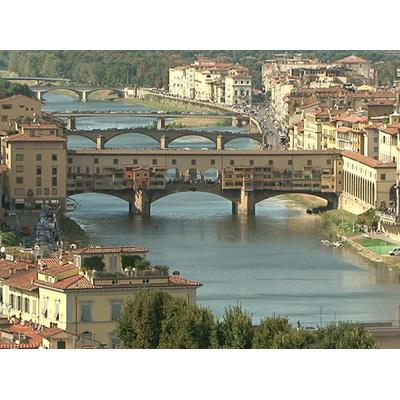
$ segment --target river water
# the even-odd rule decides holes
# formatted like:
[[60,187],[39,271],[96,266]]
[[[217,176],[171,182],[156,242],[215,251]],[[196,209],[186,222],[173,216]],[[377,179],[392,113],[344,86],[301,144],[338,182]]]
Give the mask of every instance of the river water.
[[[400,302],[399,277],[396,272],[380,267],[375,267],[349,250],[328,248],[319,243],[323,234],[318,217],[306,215],[303,210],[294,207],[290,202],[275,198],[259,203],[256,207],[256,217],[231,216],[231,202],[211,194],[190,192],[171,195],[152,204],[152,216],[148,218],[128,215],[128,204],[120,199],[99,194],[84,194],[73,197],[82,205],[68,215],[86,231],[92,243],[113,245],[132,244],[145,246],[151,250],[149,258],[153,263],[169,265],[172,270],[179,270],[184,276],[201,281],[205,285],[198,290],[198,303],[210,307],[217,315],[221,315],[227,305],[241,303],[253,316],[255,322],[268,315],[275,314],[288,316],[294,323],[298,321],[305,325],[319,324],[321,320],[324,324],[334,320],[381,321],[392,321],[398,319],[398,306]],[[73,98],[52,93],[47,95],[44,108],[48,111],[143,109],[142,107],[112,102],[92,101],[82,103]],[[125,118],[78,118],[78,128],[95,128],[144,126],[150,123],[149,119]],[[109,147],[150,147],[155,146],[151,139],[138,135],[123,135],[109,142]],[[175,146],[192,147],[206,147],[208,142],[195,137],[175,142]],[[69,148],[94,146],[90,141],[76,137],[69,140]],[[256,146],[248,141],[233,141],[232,147],[247,148]],[[219,127],[224,130],[233,128]]]

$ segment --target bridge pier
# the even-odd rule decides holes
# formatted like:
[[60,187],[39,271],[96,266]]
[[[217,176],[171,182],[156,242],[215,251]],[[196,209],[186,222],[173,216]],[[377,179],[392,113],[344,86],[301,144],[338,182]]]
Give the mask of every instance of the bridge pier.
[[96,149],[99,150],[103,150],[105,147],[105,139],[103,135],[98,135],[96,139]]
[[80,97],[80,101],[85,102],[87,102],[87,91],[83,90],[84,91],[80,92],[79,97]]
[[157,120],[157,130],[164,130],[166,126],[166,121],[165,117],[158,117]]
[[239,214],[242,215],[255,215],[255,202],[254,193],[253,191],[249,191],[242,188],[240,192],[240,198],[236,201],[232,201],[232,214],[235,215]]
[[150,205],[151,205],[150,201],[150,197],[148,191],[145,189],[138,189],[134,191],[132,200],[129,204],[129,213],[132,215],[144,215],[149,216],[150,214]]
[[216,146],[217,150],[223,150],[224,148],[225,142],[224,144],[225,140],[224,142],[224,136],[222,135],[218,135],[217,137]]
[[168,149],[169,141],[168,137],[166,135],[162,135],[160,139],[160,148],[163,149]]
[[36,90],[36,96],[37,100],[41,101],[42,99],[42,93],[39,89],[37,92]]
[[74,117],[69,117],[67,120],[67,129],[72,130],[76,130],[76,118]]

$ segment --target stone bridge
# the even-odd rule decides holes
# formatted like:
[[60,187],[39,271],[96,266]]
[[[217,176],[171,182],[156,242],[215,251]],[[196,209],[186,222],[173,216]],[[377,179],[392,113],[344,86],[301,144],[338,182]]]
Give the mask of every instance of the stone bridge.
[[185,129],[173,130],[174,129],[161,130],[153,128],[143,127],[136,128],[125,128],[117,129],[95,130],[67,130],[67,136],[73,135],[87,138],[93,142],[96,143],[97,149],[104,149],[106,143],[114,138],[124,134],[133,134],[137,133],[151,138],[160,144],[160,149],[167,149],[172,142],[178,139],[188,136],[196,136],[208,139],[216,145],[216,149],[223,150],[226,143],[236,139],[251,139],[261,144],[264,144],[266,139],[265,135],[257,133],[234,133],[227,131],[197,131]]
[[80,101],[84,102],[88,101],[89,94],[99,91],[106,90],[116,93],[119,97],[124,98],[128,98],[128,90],[124,88],[116,87],[104,87],[64,86],[41,86],[31,86],[30,89],[35,93],[38,100],[42,100],[44,94],[52,91],[61,90],[69,91],[78,95]]
[[247,191],[243,189],[223,189],[220,183],[168,183],[164,189],[143,190],[143,189],[136,190],[125,188],[106,189],[102,188],[87,190],[68,190],[68,196],[91,192],[106,194],[125,200],[129,203],[129,213],[133,215],[145,215],[149,216],[151,213],[151,204],[163,198],[177,193],[188,192],[202,192],[214,194],[232,202],[232,214],[251,215],[255,215],[255,208],[256,204],[266,199],[289,193],[298,193],[311,195],[319,197],[327,201],[326,210],[337,208],[338,204],[339,194],[335,193],[329,193],[312,190],[300,190],[296,189],[286,190],[265,190]]

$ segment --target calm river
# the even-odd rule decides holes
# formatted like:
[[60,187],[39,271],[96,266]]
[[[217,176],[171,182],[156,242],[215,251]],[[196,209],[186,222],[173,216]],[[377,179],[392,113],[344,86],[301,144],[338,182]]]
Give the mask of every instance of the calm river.
[[[304,211],[283,200],[271,199],[258,204],[255,217],[231,216],[231,202],[213,195],[199,192],[174,194],[152,204],[152,217],[146,218],[128,216],[128,203],[116,198],[98,194],[83,194],[75,197],[82,206],[67,215],[81,225],[91,239],[92,243],[113,245],[128,244],[143,245],[151,250],[149,258],[153,263],[167,264],[187,277],[201,281],[205,285],[198,290],[198,303],[211,307],[216,314],[221,315],[226,305],[240,303],[253,314],[254,321],[273,313],[287,316],[294,322],[299,321],[306,325],[324,323],[336,320],[386,321],[397,319],[400,300],[399,274],[384,268],[375,268],[360,257],[348,250],[327,248],[320,243],[322,233],[318,217],[305,215]],[[55,94],[47,94],[44,108],[48,111],[145,109],[141,107],[113,102],[90,101],[84,104],[74,98]],[[78,118],[78,128],[95,128],[143,126],[153,122],[148,119],[117,118]],[[138,135],[123,135],[109,142],[109,147],[150,147],[155,146],[151,139]],[[174,145],[185,147],[206,147],[208,143],[197,138],[187,138]],[[94,146],[90,141],[76,137],[70,139],[69,148]],[[231,147],[248,148],[255,145],[244,141],[234,141]],[[233,128],[218,128],[225,130]]]

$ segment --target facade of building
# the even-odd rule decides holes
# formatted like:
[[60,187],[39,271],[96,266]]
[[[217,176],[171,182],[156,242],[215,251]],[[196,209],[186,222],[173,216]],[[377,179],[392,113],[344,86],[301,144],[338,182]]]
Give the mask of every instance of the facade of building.
[[66,172],[67,140],[64,136],[62,127],[55,124],[30,124],[21,126],[20,133],[3,138],[2,144],[3,164],[6,168],[5,186],[10,208],[36,208],[45,203],[64,204],[66,197]]
[[71,339],[99,342],[106,347],[119,347],[119,340],[116,334],[116,323],[122,311],[125,300],[141,290],[162,290],[191,304],[196,304],[196,290],[202,285],[198,282],[183,278],[178,271],[171,275],[165,267],[149,267],[141,270],[129,266],[137,258],[142,259],[148,251],[143,248],[132,246],[104,247],[98,246],[81,249],[74,252],[74,262],[63,261],[54,258],[41,260],[39,264],[31,265],[15,273],[8,274],[1,282],[2,292],[2,314],[10,319],[45,328],[57,328],[72,336]]
[[21,95],[16,95],[14,96],[0,99],[0,131],[4,131],[7,132],[11,131],[15,131],[17,122],[28,119],[33,119],[42,116],[41,107],[41,102],[36,99]]
[[169,69],[169,92],[173,95],[180,98],[211,102],[219,104],[240,105],[247,105],[251,104],[252,94],[252,82],[247,69],[241,66],[228,63],[220,63],[210,59],[199,58],[190,65],[177,67]]

